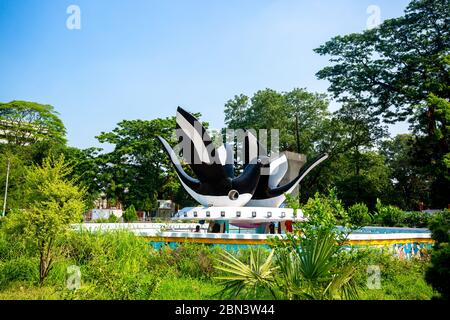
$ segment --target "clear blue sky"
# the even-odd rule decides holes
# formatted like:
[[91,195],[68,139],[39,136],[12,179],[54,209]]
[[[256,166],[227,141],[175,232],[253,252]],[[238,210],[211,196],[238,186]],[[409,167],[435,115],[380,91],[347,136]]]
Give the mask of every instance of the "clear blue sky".
[[[306,87],[310,90],[326,92],[328,82],[316,79],[315,73],[327,64],[327,58],[318,56],[312,50],[335,35],[362,31],[370,14],[366,12],[368,5],[377,5],[381,8],[381,20],[402,15],[408,0],[345,0],[313,1],[223,0],[219,1],[81,0],[60,1],[52,0],[0,0],[0,101],[5,102],[16,99],[33,101],[53,105],[58,111],[67,128],[69,144],[78,147],[100,146],[94,137],[102,131],[110,131],[121,119],[149,119],[174,115],[178,104],[191,111],[200,111],[213,128],[223,127],[223,107],[225,102],[236,94],[243,93],[249,95],[266,87],[284,91],[297,87]],[[81,8],[81,30],[66,29],[67,8],[72,3]],[[398,125],[392,132],[402,132],[407,127]]]

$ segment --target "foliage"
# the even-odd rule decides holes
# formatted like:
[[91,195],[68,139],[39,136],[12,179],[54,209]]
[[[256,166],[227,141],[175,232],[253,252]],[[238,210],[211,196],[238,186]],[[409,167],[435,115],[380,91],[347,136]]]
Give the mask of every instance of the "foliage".
[[450,247],[448,242],[437,245],[433,251],[431,257],[431,266],[427,270],[425,276],[426,281],[440,294],[440,298],[446,300],[450,300],[450,285],[449,281],[450,277]]
[[370,224],[372,220],[371,216],[367,207],[364,203],[357,203],[348,208],[348,212],[349,218],[351,223],[357,226],[366,226]]
[[3,208],[4,196],[3,198],[4,192],[8,162],[10,166],[10,171],[8,183],[8,193],[6,207],[6,211],[13,209],[21,208],[24,204],[24,199],[23,195],[25,186],[24,182],[25,178],[26,167],[22,158],[15,153],[8,150],[4,150],[6,151],[0,154],[0,191],[2,196],[0,198],[0,210],[4,209]]
[[436,241],[431,255],[431,266],[426,270],[425,279],[439,294],[438,298],[446,300],[449,300],[450,296],[450,287],[449,283],[450,275],[450,248],[449,244],[450,240],[450,210],[445,210],[434,215],[430,222],[430,226],[429,227],[432,232],[432,238]]
[[81,267],[83,286],[73,294],[66,289],[61,289],[63,294],[67,294],[67,298],[74,299],[149,299],[157,290],[161,275],[160,270],[152,269],[148,266],[149,251],[148,245],[145,239],[136,236],[130,232],[120,231],[103,233],[72,232],[64,239],[60,239],[61,250],[64,257]]
[[267,291],[275,299],[352,299],[357,297],[357,287],[353,279],[355,270],[350,264],[340,265],[336,264],[343,249],[342,244],[346,237],[346,231],[341,231],[336,228],[337,222],[341,222],[345,227],[349,226],[347,213],[333,191],[327,197],[316,194],[302,209],[307,220],[296,223],[294,232],[285,234],[285,239],[274,238],[272,243],[273,249],[267,257],[263,256],[260,251],[250,252],[249,260],[245,262],[228,253],[223,255],[216,268],[225,272],[225,276],[218,277],[224,287],[222,294],[235,298],[244,290],[246,296],[255,297],[262,291]]
[[413,212],[405,212],[404,221],[404,222],[407,226],[412,227],[424,228],[428,227],[430,222],[431,214],[430,214],[426,212],[415,211]]
[[123,214],[123,218],[125,222],[133,222],[138,220],[138,218],[134,205],[130,205],[125,211]]
[[8,286],[10,282],[15,281],[28,282],[26,283],[34,284],[38,282],[39,278],[38,278],[37,259],[30,259],[32,258],[22,256],[20,257],[5,261],[0,263],[0,290]]
[[419,173],[429,177],[428,187],[431,198],[429,205],[436,207],[446,207],[448,198],[446,192],[450,187],[449,168],[446,164],[450,142],[450,132],[448,128],[449,102],[449,64],[450,32],[447,26],[449,21],[448,8],[450,4],[448,0],[413,0],[406,9],[404,16],[386,20],[376,28],[343,36],[337,36],[314,50],[321,55],[330,55],[332,64],[317,72],[318,79],[327,79],[330,83],[329,90],[339,102],[346,104],[357,102],[365,108],[368,114],[376,118],[383,117],[384,122],[393,123],[400,121],[409,120],[414,130],[415,138],[413,149],[415,165]]
[[[360,299],[377,300],[427,300],[431,299],[433,292],[432,288],[425,282],[424,275],[425,270],[429,262],[426,260],[420,260],[415,258],[402,260],[394,256],[387,248],[365,247],[357,247],[343,252],[340,258],[342,264],[351,264],[356,270],[354,279],[360,289]],[[380,288],[372,288],[368,287],[368,267],[377,267],[380,271]]]
[[222,251],[219,247],[210,247],[196,244],[184,243],[173,249],[167,246],[165,246],[159,250],[152,251],[149,263],[155,267],[171,268],[177,275],[200,279],[210,279],[218,273],[214,268],[214,259],[218,258]]
[[375,152],[371,151],[362,152],[356,151],[351,153],[347,153],[342,156],[340,161],[341,163],[340,171],[336,176],[335,181],[337,194],[343,202],[345,206],[350,206],[359,202],[365,203],[372,211],[375,207],[377,197],[387,198],[391,189],[390,186],[390,174],[389,170],[386,166],[384,157]]
[[22,101],[15,100],[7,103],[0,103],[0,137],[7,142],[8,145],[17,146],[23,146],[45,140],[50,140],[61,144],[65,144],[65,128],[57,113],[52,106],[39,104],[34,102]]
[[105,192],[108,199],[113,201],[120,202],[126,207],[132,204],[139,210],[146,210],[153,209],[156,204],[156,199],[170,199],[182,205],[192,204],[192,201],[181,186],[169,160],[155,136],[161,136],[171,143],[176,144],[176,138],[173,134],[175,126],[175,117],[165,118],[166,119],[140,120],[125,120],[118,123],[116,128],[109,132],[103,132],[96,138],[102,143],[108,143],[114,145],[114,150],[99,156],[100,170],[99,184]]
[[416,139],[412,134],[400,134],[391,139],[388,139],[382,142],[380,152],[385,156],[387,165],[389,169],[391,181],[389,189],[389,202],[404,209],[415,210],[419,209],[421,203],[430,203],[431,197],[428,182],[429,179],[427,175],[422,174],[420,169],[415,162],[413,150]]
[[66,178],[70,172],[71,168],[64,163],[64,157],[62,156],[58,159],[45,159],[42,166],[34,166],[27,170],[26,179],[26,188],[25,197],[27,200],[27,207],[22,210],[13,212],[9,214],[5,223],[5,227],[8,232],[35,247],[40,256],[39,263],[39,276],[41,285],[52,267],[56,238],[65,234],[70,229],[70,224],[81,220],[81,215],[84,209],[83,196],[84,192],[77,187],[74,182]]
[[294,215],[296,216],[298,212],[298,209],[300,209],[300,203],[298,197],[296,197],[289,193],[285,193],[284,195],[286,199],[285,201],[286,207],[293,209]]
[[402,226],[405,220],[405,213],[400,209],[394,206],[390,205],[383,205],[379,199],[377,199],[376,210],[375,218],[377,222],[384,226],[391,227],[398,226]]
[[67,162],[71,165],[72,169],[70,176],[72,178],[76,181],[79,186],[86,190],[85,197],[85,202],[92,208],[94,201],[98,199],[102,190],[101,179],[101,173],[100,169],[102,164],[100,153],[101,149],[97,148],[90,148],[82,150],[74,147],[64,147],[59,151],[64,154],[64,156]]
[[248,263],[244,263],[228,252],[223,252],[221,259],[218,259],[219,264],[215,267],[219,270],[223,271],[228,275],[215,278],[220,280],[224,287],[221,293],[224,296],[229,296],[232,298],[237,298],[242,291],[245,297],[257,297],[260,290],[269,290],[274,298],[278,297],[275,292],[276,279],[275,279],[277,267],[274,265],[273,260],[274,251],[272,250],[266,258],[261,249],[251,250]]
[[350,222],[349,217],[341,201],[337,197],[335,190],[331,189],[328,195],[324,195],[317,193],[315,194],[314,198],[310,198],[306,204],[302,208],[302,212],[307,220],[302,222],[297,223],[298,228],[307,236],[311,233],[312,234],[325,230],[333,233],[337,233],[341,237],[340,231],[336,230],[336,225],[341,225],[345,227],[351,228],[353,227]]
[[432,237],[437,243],[437,244],[450,242],[450,237],[449,233],[450,227],[450,210],[444,210],[444,211],[434,214],[429,223],[429,228],[432,233]]

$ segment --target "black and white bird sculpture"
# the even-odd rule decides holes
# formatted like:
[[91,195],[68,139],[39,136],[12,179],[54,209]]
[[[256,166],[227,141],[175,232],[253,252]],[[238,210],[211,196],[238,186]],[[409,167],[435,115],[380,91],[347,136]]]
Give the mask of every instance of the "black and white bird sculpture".
[[240,207],[245,205],[251,198],[255,190],[259,180],[261,172],[261,161],[255,158],[253,162],[249,164],[239,176],[234,177],[234,162],[233,155],[230,145],[224,144],[219,148],[215,148],[206,130],[197,119],[178,106],[176,120],[178,132],[185,147],[183,149],[183,158],[189,165],[197,178],[190,177],[183,169],[177,155],[164,138],[158,136],[159,140],[168,154],[174,166],[178,176],[183,186],[192,197],[201,204],[205,206],[235,206]]
[[279,207],[285,199],[285,193],[291,193],[307,174],[315,167],[327,158],[328,154],[323,154],[303,167],[296,178],[284,185],[279,184],[288,170],[288,163],[285,154],[273,160],[264,155],[263,148],[253,134],[249,131],[244,130],[245,135],[244,140],[245,145],[244,168],[241,174],[235,177],[233,147],[225,143],[220,148],[215,148],[211,139],[203,125],[194,116],[178,106],[176,120],[177,133],[183,146],[183,159],[189,165],[197,178],[190,177],[184,170],[176,153],[164,138],[158,136],[159,140],[168,154],[182,185],[191,196],[203,206],[230,206]]

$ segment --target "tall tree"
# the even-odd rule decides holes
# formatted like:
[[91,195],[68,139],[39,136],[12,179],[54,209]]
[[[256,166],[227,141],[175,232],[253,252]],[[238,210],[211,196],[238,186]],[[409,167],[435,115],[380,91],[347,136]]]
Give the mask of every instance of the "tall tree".
[[63,144],[66,142],[65,135],[66,131],[62,121],[52,106],[48,105],[43,105],[38,103],[25,101],[19,101],[15,100],[8,103],[0,103],[0,139],[12,146],[23,146],[32,144],[41,141],[51,141]]
[[311,155],[315,153],[313,142],[318,141],[319,140],[323,130],[323,123],[330,115],[328,108],[329,103],[326,94],[309,92],[303,88],[296,88],[291,91],[284,94],[285,99],[290,121],[292,124],[286,129],[295,140],[289,142],[289,145],[294,145],[296,153]]
[[418,210],[421,202],[425,203],[429,203],[430,196],[429,191],[429,181],[432,177],[427,176],[420,173],[420,169],[415,164],[413,149],[416,138],[410,134],[400,134],[393,138],[383,141],[380,151],[386,158],[386,163],[391,173],[391,181],[392,187],[390,190],[390,203],[398,206],[404,209],[413,210]]
[[289,92],[280,92],[270,89],[261,90],[257,92],[250,98],[244,95],[237,95],[225,104],[225,122],[229,128],[236,129],[253,129],[257,130],[262,129],[275,129],[279,130],[279,135],[280,151],[287,150],[311,155],[315,153],[313,143],[320,135],[322,123],[328,116],[328,102],[325,95],[317,93],[312,93],[302,88],[296,88]]
[[449,168],[445,164],[446,156],[449,152],[449,138],[448,121],[446,117],[450,95],[448,88],[450,81],[448,58],[450,51],[450,31],[448,27],[450,20],[450,0],[413,0],[406,9],[403,17],[385,20],[379,27],[359,33],[335,37],[315,50],[319,54],[333,56],[330,60],[333,64],[324,68],[317,73],[318,78],[330,81],[329,91],[341,102],[356,101],[362,104],[374,116],[381,116],[385,122],[392,123],[405,120],[412,121],[416,132],[422,131],[426,137],[426,143],[416,145],[419,154],[423,154],[422,146],[426,145],[429,151],[423,160],[428,159],[427,169],[432,172],[435,178],[431,192],[435,197],[434,206],[444,206],[448,200],[443,193],[450,189]]
[[18,239],[34,246],[39,254],[39,277],[41,286],[52,268],[55,260],[55,250],[57,238],[69,231],[71,224],[82,220],[82,213],[85,208],[83,200],[84,191],[76,186],[73,181],[68,178],[71,168],[64,161],[64,157],[60,156],[57,160],[46,158],[41,166],[33,166],[28,168],[26,173],[25,190],[23,195],[26,200],[26,205],[22,208],[7,216],[5,224],[7,231]]
[[114,199],[121,202],[126,206],[134,205],[139,210],[148,209],[152,207],[148,202],[155,202],[157,198],[174,200],[181,204],[192,204],[192,201],[180,185],[169,160],[155,136],[161,136],[174,145],[178,141],[174,135],[175,117],[163,119],[143,120],[125,120],[118,123],[117,127],[110,132],[103,132],[97,137],[100,142],[114,144],[114,151],[101,155],[102,167],[102,185],[109,199]]

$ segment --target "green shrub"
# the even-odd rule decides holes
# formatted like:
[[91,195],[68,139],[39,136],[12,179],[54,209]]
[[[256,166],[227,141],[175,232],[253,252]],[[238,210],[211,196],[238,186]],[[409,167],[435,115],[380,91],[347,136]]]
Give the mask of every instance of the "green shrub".
[[188,243],[184,243],[172,249],[167,246],[155,251],[151,255],[150,264],[151,268],[167,268],[181,276],[202,279],[208,279],[218,274],[214,267],[214,259],[217,258],[222,250],[220,247],[215,247]]
[[0,262],[9,260],[21,257],[21,256],[33,254],[32,248],[27,248],[22,241],[16,241],[19,240],[5,235],[0,231]]
[[123,215],[123,218],[125,222],[133,222],[138,220],[138,218],[134,205],[130,205],[125,211]]
[[450,210],[444,210],[444,211],[436,213],[430,218],[429,224],[429,228],[431,231],[433,240],[435,240],[437,244],[444,243],[448,243],[450,239],[449,231],[450,229]]
[[440,298],[445,300],[449,300],[450,298],[450,247],[448,243],[443,243],[434,249],[431,255],[431,261],[432,265],[427,269],[425,276],[426,281],[433,286],[434,289],[440,294]]
[[116,217],[114,214],[110,214],[108,218],[99,218],[92,221],[95,223],[115,223],[120,222],[120,218]]
[[341,202],[337,197],[335,191],[331,190],[328,196],[317,193],[315,194],[314,198],[309,198],[306,204],[302,208],[303,213],[308,219],[308,225],[318,229],[326,229],[328,230],[335,229],[336,225],[342,225],[346,226],[350,221],[347,213]]
[[404,220],[405,224],[409,227],[415,227],[424,228],[428,226],[430,219],[430,214],[425,212],[418,212],[417,211],[413,212],[405,213]]
[[[365,248],[353,248],[340,257],[344,262],[352,264],[356,268],[355,279],[361,288],[360,293],[361,299],[378,300],[388,300],[392,299],[399,300],[404,300],[431,299],[433,295],[433,290],[427,283],[424,278],[424,273],[429,263],[427,260],[410,259],[402,260],[392,255],[389,248],[378,248],[369,247]],[[367,269],[370,266],[375,266],[380,268],[380,278],[381,289],[370,289],[367,285],[368,276]]]
[[119,222],[119,218],[114,215],[115,214],[110,214],[110,216],[108,218],[108,223],[115,223]]
[[450,248],[449,244],[450,236],[449,232],[450,230],[450,210],[444,210],[444,211],[434,214],[431,219],[429,227],[432,232],[432,238],[436,241],[431,254],[431,265],[426,272],[426,281],[433,286],[433,288],[440,294],[439,298],[446,300],[449,300],[450,296],[450,286],[449,282],[450,276]]
[[372,221],[372,219],[369,213],[368,207],[363,203],[357,203],[348,208],[348,212],[349,218],[351,223],[357,226],[364,226],[369,225]]
[[379,199],[377,199],[376,210],[377,210],[376,215],[376,220],[380,225],[388,227],[403,226],[405,222],[405,212],[400,209],[394,206],[390,205],[383,205]]
[[35,259],[27,257],[20,257],[0,263],[0,289],[3,289],[9,286],[11,283],[20,281],[24,282],[28,282],[34,284],[38,282],[39,278],[38,259]]
[[80,299],[149,299],[157,289],[162,275],[162,269],[150,269],[148,264],[150,256],[148,242],[143,238],[137,236],[130,232],[121,231],[99,233],[81,232],[73,232],[62,245],[64,256],[76,265],[80,266],[82,273],[82,280],[84,284],[77,294],[75,295],[63,289],[61,294],[66,294],[68,298]]

